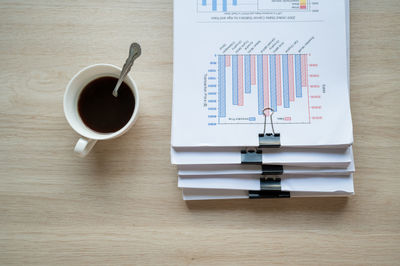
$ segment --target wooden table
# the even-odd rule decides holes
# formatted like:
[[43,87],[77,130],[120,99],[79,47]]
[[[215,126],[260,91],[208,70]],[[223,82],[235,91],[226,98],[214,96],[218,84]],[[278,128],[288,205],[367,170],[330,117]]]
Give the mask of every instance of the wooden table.
[[[317,198],[251,201],[247,200],[196,202],[185,203],[177,186],[176,169],[171,165],[169,156],[172,82],[172,1],[44,1],[0,1],[0,85],[0,264],[110,264],[195,264],[242,265],[279,264],[400,264],[400,258],[400,63],[400,4],[396,1],[351,0],[351,95],[355,142],[354,147],[357,172],[355,176],[356,196],[351,198],[321,199]],[[142,99],[141,116],[132,131],[117,140],[99,143],[86,159],[79,159],[71,150],[79,136],[71,130],[64,117],[62,106],[63,95],[67,82],[81,68],[94,63],[109,63],[121,66],[131,41],[141,42],[144,53],[134,66],[134,76],[139,86]]]

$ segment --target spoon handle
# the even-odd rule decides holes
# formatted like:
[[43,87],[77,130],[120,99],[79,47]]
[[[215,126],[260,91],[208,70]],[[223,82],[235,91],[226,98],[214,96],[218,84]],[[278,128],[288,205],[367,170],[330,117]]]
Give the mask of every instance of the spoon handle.
[[132,43],[129,50],[129,55],[124,65],[123,66],[120,76],[116,85],[114,89],[112,94],[116,97],[118,96],[118,90],[124,79],[128,73],[131,69],[135,60],[141,55],[141,48],[139,44],[137,43]]

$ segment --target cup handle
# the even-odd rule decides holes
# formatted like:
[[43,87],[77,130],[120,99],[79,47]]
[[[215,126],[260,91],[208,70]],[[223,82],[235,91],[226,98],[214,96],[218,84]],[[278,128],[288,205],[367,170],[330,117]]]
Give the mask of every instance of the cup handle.
[[76,144],[74,150],[80,157],[85,157],[90,151],[94,146],[98,140],[88,139],[81,137]]

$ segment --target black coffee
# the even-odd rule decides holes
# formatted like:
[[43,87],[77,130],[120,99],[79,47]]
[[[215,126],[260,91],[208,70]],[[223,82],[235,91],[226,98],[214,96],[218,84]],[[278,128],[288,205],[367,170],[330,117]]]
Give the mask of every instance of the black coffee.
[[135,106],[135,99],[132,91],[124,81],[118,91],[118,97],[114,97],[112,93],[118,79],[113,77],[102,77],[92,81],[84,87],[79,97],[78,104],[78,109],[80,117],[87,126],[93,130],[102,133],[116,132],[126,125],[132,116]]

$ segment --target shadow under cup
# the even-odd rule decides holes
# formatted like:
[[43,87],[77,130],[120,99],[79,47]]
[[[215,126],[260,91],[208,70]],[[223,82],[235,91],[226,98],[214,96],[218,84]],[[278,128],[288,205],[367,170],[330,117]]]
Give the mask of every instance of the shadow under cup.
[[[97,86],[101,83],[110,88],[110,97],[114,97],[111,93],[114,88],[112,83],[119,78],[121,69],[113,65],[105,64],[98,64],[84,68],[71,79],[64,95],[64,112],[67,120],[73,129],[79,134],[89,139],[100,140],[115,138],[125,133],[135,122],[138,116],[139,102],[139,97],[137,88],[135,83],[131,77],[128,74],[124,80],[125,88],[120,87],[121,94],[117,98],[122,99],[122,96],[133,95],[132,101],[134,106],[132,114],[123,127],[115,131],[111,130],[110,132],[99,132],[100,130],[94,130],[85,118],[87,115],[99,118],[98,122],[101,123],[101,117],[97,114],[92,112],[96,110],[95,108],[89,108],[88,104],[93,104],[93,101],[87,101],[91,96],[95,96],[97,90],[102,88],[97,88],[95,82],[103,80],[104,77],[109,77],[109,79],[106,83],[102,82],[98,83]],[[104,99],[100,99],[98,98],[96,103],[99,107],[104,103],[105,105]],[[118,117],[119,113],[115,113],[110,116]],[[86,115],[82,112],[86,108]],[[91,90],[89,87],[94,84]],[[110,109],[112,112],[117,110]],[[86,96],[86,102],[83,101]],[[130,91],[126,91],[129,87]],[[81,110],[82,118],[80,112]]]

